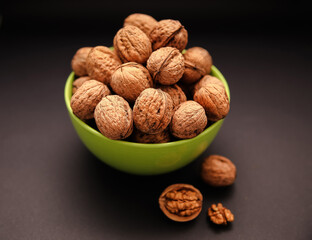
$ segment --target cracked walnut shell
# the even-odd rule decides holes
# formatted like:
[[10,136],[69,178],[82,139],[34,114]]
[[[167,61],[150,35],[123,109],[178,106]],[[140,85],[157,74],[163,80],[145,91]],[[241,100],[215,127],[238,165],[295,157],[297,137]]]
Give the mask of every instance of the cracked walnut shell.
[[187,98],[185,94],[181,88],[176,84],[168,86],[162,85],[158,86],[161,90],[169,94],[172,99],[174,107],[175,108],[181,103],[187,101]]
[[203,86],[198,90],[194,93],[193,99],[197,102],[204,107],[208,120],[213,121],[217,121],[224,118],[228,114],[230,107],[229,101],[225,88],[217,84],[208,84]]
[[199,190],[193,186],[188,184],[173,184],[165,189],[162,193],[159,198],[159,204],[160,208],[165,215],[172,220],[180,222],[184,222],[192,220],[196,218],[200,213],[202,209],[202,205],[203,197]]
[[208,215],[210,218],[210,220],[214,223],[218,225],[227,225],[228,222],[233,222],[234,220],[234,216],[230,210],[226,208],[220,203],[216,204],[212,204],[210,208],[208,210]]
[[155,82],[155,83],[159,83],[163,85],[170,85],[174,84],[179,81],[182,76],[184,72],[184,59],[182,55],[176,48],[168,47],[163,47],[153,52],[149,58],[147,62],[147,68]]
[[89,80],[90,80],[92,79],[88,76],[83,76],[85,77],[80,77],[74,80],[72,86],[73,84],[72,93],[73,95],[81,85],[85,82]]
[[96,107],[94,114],[95,121],[98,128],[101,133],[105,136],[111,139],[124,139],[131,135],[133,128],[133,118],[132,111],[127,101],[121,97],[117,95],[110,95],[105,97],[100,101]]
[[236,168],[234,164],[227,158],[223,156],[217,155],[210,155],[209,157],[205,159],[202,165],[201,172],[201,177],[204,182],[210,185],[215,187],[219,187],[228,186],[233,184],[236,178]]
[[152,16],[145,14],[139,13],[135,13],[130,15],[124,20],[124,27],[130,25],[136,26],[137,27],[141,30],[149,37],[150,32],[155,28],[158,22]]
[[135,62],[143,64],[147,61],[152,52],[152,48],[150,40],[145,33],[135,26],[129,25],[120,29],[115,35],[113,43],[116,53],[123,62]]
[[133,62],[128,62],[130,63],[125,63],[119,66],[116,70],[112,76],[111,82],[111,86],[114,92],[121,96],[130,102],[134,102],[143,90],[148,88],[153,87],[153,82],[148,70],[140,64]]
[[111,77],[117,66],[118,67],[121,63],[121,62],[114,52],[115,51],[113,51],[107,47],[103,46],[95,46],[90,52],[86,60],[87,71],[89,76],[93,79],[95,79],[107,85],[109,85],[111,80]]
[[178,20],[166,19],[158,22],[157,26],[151,31],[150,36],[152,43],[153,50],[156,50],[162,47],[164,47],[168,46],[176,48],[180,51],[184,50],[187,44],[188,40],[188,33],[186,29],[181,24]]
[[204,108],[199,104],[194,101],[190,100],[180,104],[176,109],[173,115],[172,120],[170,124],[170,128],[172,135],[181,139],[187,139],[192,138],[196,136],[202,132],[207,124],[207,120]]
[[94,80],[89,80],[82,84],[80,88],[78,88],[71,98],[71,107],[75,115],[82,120],[91,119],[93,118],[94,111],[96,107],[96,105],[100,102],[103,97],[110,94],[110,91],[106,85],[98,81]]
[[203,76],[211,72],[212,62],[212,58],[208,51],[206,49],[199,47],[192,47],[187,50],[183,55],[185,60],[185,70],[181,80],[182,81],[188,84],[189,84],[193,83],[197,81]]
[[86,59],[92,47],[84,47],[79,49],[78,49],[74,56],[73,57],[71,63],[72,70],[73,70],[76,76],[86,76],[87,74],[86,63]]
[[134,123],[137,129],[145,133],[152,134],[156,134],[161,132],[165,130],[169,124],[171,120],[174,111],[173,108],[173,102],[169,94],[166,93],[159,89],[149,88],[141,92],[140,96],[136,100],[133,109],[133,113]]

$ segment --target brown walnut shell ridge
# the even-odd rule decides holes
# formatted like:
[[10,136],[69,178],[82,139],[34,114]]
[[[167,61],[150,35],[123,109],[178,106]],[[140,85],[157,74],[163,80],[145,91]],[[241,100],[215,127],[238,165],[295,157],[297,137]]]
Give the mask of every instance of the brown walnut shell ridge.
[[85,47],[78,49],[72,59],[71,64],[72,69],[74,72],[76,76],[86,76],[87,74],[86,63],[86,59],[92,47]]
[[152,16],[145,14],[139,13],[135,13],[130,15],[124,20],[124,27],[130,25],[136,26],[137,27],[141,30],[149,37],[150,32],[156,27],[158,22]]

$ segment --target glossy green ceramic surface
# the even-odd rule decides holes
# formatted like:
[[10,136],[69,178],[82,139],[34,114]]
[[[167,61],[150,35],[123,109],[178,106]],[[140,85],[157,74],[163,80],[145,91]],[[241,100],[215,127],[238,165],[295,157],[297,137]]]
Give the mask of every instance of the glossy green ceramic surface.
[[[129,142],[118,140],[112,140],[104,136],[98,131],[92,128],[74,115],[70,106],[70,100],[72,93],[72,83],[74,79],[74,73],[71,73],[66,82],[64,93],[66,106],[72,123],[79,137],[84,144],[96,157],[104,162],[108,165],[119,170],[129,173],[143,175],[151,175],[167,173],[178,169],[188,164],[197,158],[211,143],[217,134],[224,121],[223,119],[211,125],[200,134],[194,138],[185,140],[181,140],[173,142],[156,144],[145,144]],[[228,84],[219,70],[214,65],[212,68],[212,75],[217,77],[224,83],[228,96],[230,96]]]

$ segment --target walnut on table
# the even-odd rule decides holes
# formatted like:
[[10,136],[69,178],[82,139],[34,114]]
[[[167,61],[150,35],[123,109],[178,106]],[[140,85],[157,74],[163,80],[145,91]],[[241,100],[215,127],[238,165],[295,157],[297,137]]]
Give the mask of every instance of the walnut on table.
[[210,208],[208,210],[208,216],[209,216],[211,221],[216,224],[219,225],[227,225],[227,223],[235,221],[234,220],[234,216],[230,210],[226,208],[220,203],[216,204],[212,204]]
[[88,76],[82,76],[84,77],[80,77],[74,80],[72,86],[73,84],[72,93],[73,95],[81,85],[85,82],[89,80],[90,80],[92,79]]
[[86,59],[92,47],[84,47],[79,49],[78,49],[74,56],[73,57],[71,63],[72,70],[73,70],[76,76],[86,76],[87,74],[86,63]]
[[173,102],[169,94],[166,93],[159,89],[149,88],[141,92],[140,96],[136,100],[133,109],[133,113],[134,123],[137,129],[145,133],[152,134],[156,134],[161,132],[165,130],[169,124],[171,120],[173,113],[174,113]]
[[176,84],[172,84],[174,85],[165,86],[167,85],[160,85],[156,87],[159,88],[163,91],[169,94],[173,101],[174,108],[175,108],[181,103],[187,101],[187,98],[185,94],[181,88]]
[[107,85],[109,85],[111,80],[112,75],[117,67],[121,64],[121,61],[113,51],[107,47],[103,46],[97,46],[93,48],[92,48],[86,60],[87,71],[89,76],[93,79],[95,79]]
[[110,94],[110,91],[106,85],[98,81],[94,80],[89,80],[82,84],[80,88],[78,88],[71,98],[71,102],[70,102],[73,112],[76,116],[82,120],[92,119],[94,115],[94,111],[96,107],[96,105],[100,102],[103,97]]
[[156,27],[158,22],[152,16],[145,14],[139,13],[135,13],[130,15],[124,20],[124,27],[130,25],[136,26],[137,27],[141,30],[149,37],[151,31]]
[[121,97],[117,95],[108,95],[101,100],[96,107],[94,114],[95,121],[98,128],[101,133],[105,136],[111,139],[117,140],[118,139],[124,139],[130,136],[133,130],[133,118],[132,111],[127,101]]
[[112,76],[111,82],[110,84],[114,92],[121,96],[130,102],[134,102],[143,90],[149,88],[153,87],[153,81],[148,71],[145,67],[140,64],[133,62],[129,62],[123,64],[118,67]]

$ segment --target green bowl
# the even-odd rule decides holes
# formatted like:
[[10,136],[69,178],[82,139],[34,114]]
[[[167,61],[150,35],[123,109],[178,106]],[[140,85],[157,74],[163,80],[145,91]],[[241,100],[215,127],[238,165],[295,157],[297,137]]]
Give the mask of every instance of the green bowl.
[[[104,136],[98,131],[89,126],[74,115],[70,106],[70,99],[72,95],[72,83],[74,79],[74,73],[71,73],[66,82],[64,93],[66,106],[72,123],[79,137],[86,147],[99,159],[108,165],[116,169],[129,173],[141,175],[153,175],[167,173],[178,169],[188,164],[197,158],[201,154],[204,152],[214,139],[221,127],[224,120],[220,120],[214,123],[197,136],[191,139],[174,141],[174,142],[154,144],[147,144],[130,142],[119,140],[112,140]],[[214,65],[212,68],[212,75],[218,78],[224,83],[228,96],[230,96],[228,84],[219,70]]]

